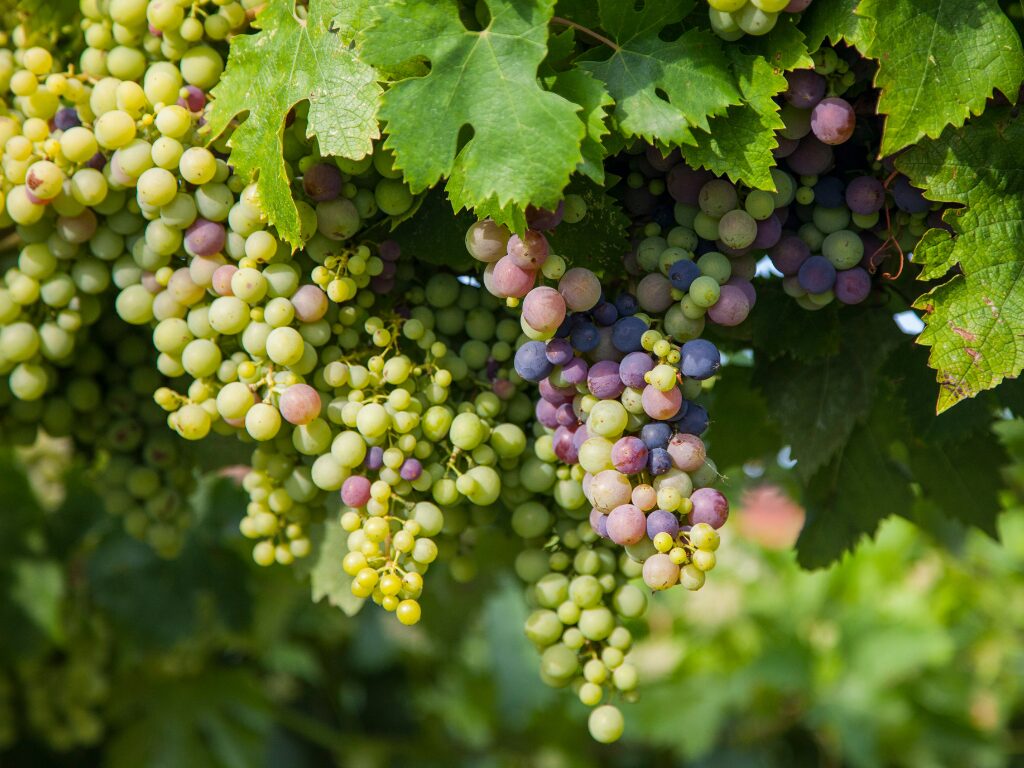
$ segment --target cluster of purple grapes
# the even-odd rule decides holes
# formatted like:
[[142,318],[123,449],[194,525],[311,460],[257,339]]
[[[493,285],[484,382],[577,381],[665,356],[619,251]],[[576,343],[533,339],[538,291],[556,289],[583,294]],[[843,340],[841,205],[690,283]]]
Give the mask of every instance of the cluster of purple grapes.
[[[514,367],[519,376],[538,385],[537,420],[550,434],[552,451],[562,463],[580,473],[584,495],[591,506],[590,524],[598,535],[625,547],[630,558],[643,563],[644,580],[651,589],[664,589],[677,584],[697,590],[715,564],[719,529],[728,517],[728,501],[712,486],[720,477],[700,437],[708,427],[708,413],[695,399],[721,366],[720,353],[710,341],[692,338],[683,341],[657,329],[668,327],[663,313],[674,304],[672,283],[660,273],[648,275],[613,297],[606,295],[600,277],[582,266],[566,271],[560,257],[551,255],[542,228],[558,226],[561,212],[531,215],[532,228],[520,238],[489,220],[476,223],[467,232],[467,250],[486,265],[483,282],[490,292],[515,304],[523,297],[521,324],[524,334],[515,354]],[[540,275],[557,282],[555,287],[534,285]]]

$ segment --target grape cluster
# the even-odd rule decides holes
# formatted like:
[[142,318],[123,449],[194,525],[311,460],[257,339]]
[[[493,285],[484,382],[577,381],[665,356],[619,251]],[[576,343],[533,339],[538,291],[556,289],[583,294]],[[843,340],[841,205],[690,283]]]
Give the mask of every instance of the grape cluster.
[[745,34],[757,36],[768,34],[776,25],[782,13],[794,14],[804,12],[811,4],[812,0],[708,0],[710,21],[713,31],[724,40],[731,41],[738,40]]

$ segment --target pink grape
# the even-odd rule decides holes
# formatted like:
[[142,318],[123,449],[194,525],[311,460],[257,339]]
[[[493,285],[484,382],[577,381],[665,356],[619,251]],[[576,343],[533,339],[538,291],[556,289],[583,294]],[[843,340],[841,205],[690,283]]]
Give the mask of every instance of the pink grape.
[[479,261],[486,263],[492,263],[497,261],[507,253],[508,242],[510,234],[506,228],[489,219],[485,219],[472,225],[466,233],[466,247],[471,256]]
[[646,312],[659,314],[665,312],[673,303],[671,282],[661,274],[651,273],[642,278],[637,286],[636,293],[640,307]]
[[603,470],[595,475],[590,487],[595,507],[605,510],[610,510],[629,501],[632,489],[629,479],[616,470]]
[[666,589],[678,583],[680,570],[680,566],[673,563],[667,554],[659,553],[649,557],[644,563],[642,572],[644,583],[651,589],[656,591]]
[[564,214],[564,202],[560,201],[554,211],[528,206],[525,212],[528,224],[531,230],[549,231],[555,229],[562,221]]
[[568,308],[573,311],[587,311],[593,308],[601,298],[601,283],[595,274],[586,268],[574,268],[567,271],[559,281],[558,289],[565,301]]
[[851,138],[856,124],[856,115],[851,105],[842,98],[825,98],[813,110],[811,118],[812,131],[819,140],[828,145],[836,145],[843,144]]
[[589,369],[587,363],[581,358],[576,357],[561,368],[561,376],[567,382],[574,385],[579,384],[586,380],[588,375]]
[[694,435],[683,433],[678,433],[673,436],[668,445],[667,449],[674,465],[679,469],[688,472],[694,472],[704,465],[706,457],[706,449],[702,440]]
[[611,459],[615,469],[625,474],[637,474],[645,469],[648,457],[648,449],[641,439],[633,436],[625,436],[616,441],[612,446]]
[[300,383],[290,386],[282,393],[279,403],[279,409],[283,418],[290,423],[296,425],[302,425],[307,424],[319,416],[321,408],[321,400],[317,391],[309,385]]
[[725,285],[737,288],[743,292],[751,308],[755,305],[757,296],[755,288],[749,279],[733,275]]
[[615,543],[626,546],[638,543],[646,536],[646,516],[636,505],[624,503],[613,508],[607,518],[607,532],[610,539]]
[[295,315],[301,322],[310,323],[318,321],[326,314],[328,307],[328,299],[326,293],[316,285],[307,284],[300,287],[291,297],[291,302],[295,310]]
[[566,464],[572,465],[577,463],[578,459],[578,453],[572,441],[573,433],[565,426],[559,426],[555,431],[552,437],[552,447],[554,452],[559,459]]
[[645,512],[654,509],[657,504],[657,493],[651,485],[645,483],[637,486],[633,490],[631,496],[631,502]]
[[341,489],[341,496],[343,503],[350,507],[359,508],[365,506],[370,499],[371,482],[367,477],[353,475],[347,478],[344,482]]
[[219,267],[214,271],[212,279],[212,286],[214,291],[220,296],[230,296],[234,294],[231,287],[231,280],[234,273],[238,271],[238,267],[232,264],[226,264]]
[[728,285],[723,285],[720,292],[720,296],[717,302],[707,310],[707,317],[717,324],[727,327],[732,327],[741,324],[748,316],[751,308],[746,296],[742,290],[736,287]]
[[706,523],[717,529],[722,527],[728,518],[729,510],[729,504],[724,495],[716,489],[708,488],[701,488],[694,491],[690,497],[693,507],[689,518],[691,524]]
[[523,236],[513,235],[508,239],[507,254],[514,264],[524,270],[538,270],[546,261],[549,254],[549,247],[546,239],[540,232],[533,230],[527,230]]
[[65,240],[75,243],[83,243],[89,241],[95,233],[98,225],[96,216],[91,209],[85,208],[80,214],[73,216],[62,216],[57,219],[57,231]]
[[557,387],[551,383],[549,376],[539,382],[538,389],[540,396],[544,399],[557,405],[561,405],[565,403],[571,403],[576,394],[575,387],[570,386],[566,387]]
[[564,321],[566,313],[566,305],[565,301],[559,292],[552,287],[541,286],[532,289],[525,297],[522,308],[523,317],[529,326],[540,333],[547,333],[555,331]]
[[652,386],[648,385],[643,389],[641,400],[644,411],[652,418],[660,420],[669,419],[678,412],[682,404],[682,393],[676,386],[666,392],[661,391]]
[[573,443],[578,453],[580,447],[590,436],[585,425],[580,425],[575,431],[573,435]]
[[652,358],[647,352],[639,351],[627,354],[619,363],[619,376],[624,385],[630,387],[638,389],[644,387],[646,383],[644,379],[645,374],[654,368],[655,363]]
[[535,408],[535,414],[537,421],[546,427],[553,429],[558,426],[557,415],[557,406],[547,400],[541,399],[537,401]]
[[204,257],[198,256],[193,258],[190,262],[188,267],[190,275],[195,283],[200,286],[211,287],[214,273],[220,267],[226,265],[225,257],[217,253],[212,256]]
[[798,13],[803,11],[810,6],[812,0],[791,0],[784,10],[785,12],[792,13]]
[[343,182],[340,170],[333,163],[315,163],[305,173],[302,180],[304,191],[309,198],[317,203],[336,199],[341,193]]
[[536,279],[536,272],[521,268],[508,256],[504,256],[494,264],[494,268],[491,279],[495,295],[504,298],[514,297],[519,298],[526,296],[533,286]]

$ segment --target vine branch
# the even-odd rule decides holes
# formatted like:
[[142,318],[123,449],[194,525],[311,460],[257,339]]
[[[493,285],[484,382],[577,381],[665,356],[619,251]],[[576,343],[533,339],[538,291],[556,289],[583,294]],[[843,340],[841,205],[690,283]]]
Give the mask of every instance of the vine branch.
[[557,24],[573,28],[583,33],[597,41],[609,47],[616,52],[620,51],[620,47],[610,39],[593,30],[590,29],[578,23],[562,17],[552,17],[551,22]]

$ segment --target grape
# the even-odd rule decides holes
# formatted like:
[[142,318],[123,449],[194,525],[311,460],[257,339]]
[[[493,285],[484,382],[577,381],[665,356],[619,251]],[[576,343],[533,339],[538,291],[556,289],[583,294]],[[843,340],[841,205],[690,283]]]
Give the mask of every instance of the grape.
[[751,2],[738,11],[734,16],[736,23],[745,33],[756,36],[765,35],[773,29],[778,19],[778,14],[764,11]]
[[615,322],[612,328],[612,343],[619,352],[626,353],[638,351],[642,348],[641,337],[648,329],[648,324],[638,317],[625,317]]
[[655,554],[648,558],[643,564],[643,579],[646,585],[655,591],[664,590],[678,583],[680,568],[665,554]]
[[495,263],[491,279],[495,294],[501,297],[510,297],[521,298],[527,295],[533,286],[536,279],[536,272],[524,269],[516,264],[512,258],[506,255]]
[[637,287],[637,297],[640,308],[649,313],[658,314],[664,313],[673,302],[671,290],[673,286],[671,282],[660,274],[652,273],[643,277]]
[[758,230],[757,223],[753,217],[744,210],[730,210],[723,215],[719,221],[718,229],[719,233],[719,238],[731,248],[742,249],[752,244],[757,236]]
[[827,85],[826,79],[812,70],[800,69],[786,73],[788,87],[784,94],[785,100],[790,104],[800,109],[812,109],[825,97]]
[[648,456],[648,450],[643,441],[636,437],[630,436],[621,437],[612,447],[611,460],[616,470],[626,474],[636,474],[642,471],[646,467]]
[[680,369],[684,376],[699,380],[703,380],[711,377],[718,371],[721,365],[721,357],[719,351],[711,342],[701,339],[685,342],[681,349]]
[[701,276],[701,270],[693,261],[687,260],[680,260],[673,263],[669,269],[668,275],[673,287],[679,290],[687,291],[695,279]]
[[907,213],[914,214],[922,213],[928,210],[930,204],[924,197],[922,191],[911,185],[907,177],[901,175],[896,177],[891,186],[894,201],[899,209]]
[[884,204],[885,198],[885,190],[881,182],[870,176],[862,176],[854,179],[848,184],[845,194],[845,201],[848,207],[856,214],[867,215],[874,213],[880,210]]
[[856,116],[853,109],[848,102],[840,98],[825,98],[815,106],[811,118],[811,125],[812,131],[817,138],[825,144],[832,145],[842,144],[849,140],[853,133],[856,122]]
[[705,487],[695,490],[690,497],[693,507],[690,517],[691,524],[705,523],[716,529],[721,528],[728,518],[729,508],[728,502],[722,493],[714,489]]
[[798,273],[799,284],[804,290],[810,293],[822,293],[831,289],[836,281],[836,269],[824,256],[811,256],[801,266]]
[[864,246],[862,241],[856,233],[846,229],[833,232],[826,236],[822,246],[822,253],[837,270],[849,269],[859,264],[864,254]]
[[528,230],[523,236],[513,235],[509,238],[507,246],[507,255],[511,262],[522,270],[535,271],[541,267],[547,259],[549,254],[549,247],[546,239],[540,232],[533,230]]
[[800,13],[807,9],[813,0],[790,0],[784,11],[791,13]]
[[705,214],[714,218],[720,218],[726,213],[736,208],[738,201],[738,197],[735,187],[725,179],[711,179],[701,189],[699,195],[699,204],[701,209]]
[[791,170],[798,175],[816,175],[826,172],[833,164],[833,153],[830,146],[811,136],[807,136],[801,140],[800,145],[792,154],[787,157],[786,162]]
[[567,271],[559,281],[558,289],[564,299],[569,310],[576,312],[591,310],[600,300],[601,292],[600,282],[594,273],[584,268],[574,268]]
[[489,219],[474,223],[468,230],[466,236],[466,247],[470,254],[474,258],[482,262],[489,263],[495,262],[507,253],[510,233],[506,227],[497,224]]
[[538,382],[549,375],[553,369],[553,365],[548,360],[546,356],[545,343],[538,341],[530,341],[522,345],[517,351],[515,355],[514,365],[517,373],[528,381]]
[[566,303],[558,291],[549,287],[538,287],[533,289],[526,295],[523,305],[523,317],[528,324],[537,331],[548,333],[555,331],[565,319],[566,311]]
[[682,394],[676,387],[666,391],[661,391],[649,385],[642,390],[642,406],[645,413],[652,418],[662,420],[671,418],[678,413],[682,404]]
[[628,353],[617,366],[617,372],[621,382],[625,386],[636,388],[642,388],[645,384],[645,376],[654,366],[654,362],[648,353],[641,351]]
[[616,543],[624,546],[638,543],[646,534],[646,518],[643,512],[633,504],[623,503],[613,508],[607,516],[606,527],[608,537]]
[[279,406],[283,418],[288,422],[295,425],[305,425],[320,415],[321,405],[320,396],[314,388],[304,384],[294,384],[286,389],[280,397]]
[[843,304],[858,304],[868,297],[871,289],[871,278],[867,271],[859,267],[849,269],[838,272],[834,286],[835,297]]

